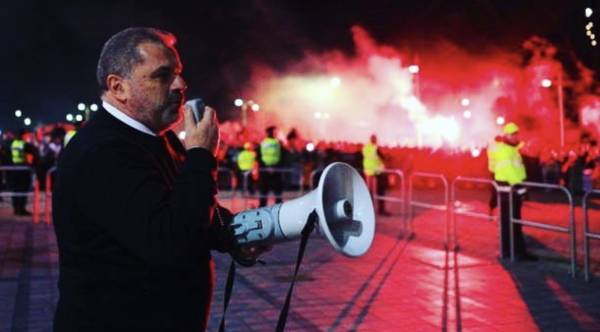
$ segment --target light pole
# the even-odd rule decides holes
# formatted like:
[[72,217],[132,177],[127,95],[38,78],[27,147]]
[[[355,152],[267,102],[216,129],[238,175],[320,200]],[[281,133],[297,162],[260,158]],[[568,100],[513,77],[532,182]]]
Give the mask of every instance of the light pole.
[[[560,142],[560,146],[564,148],[565,140],[564,117],[564,112],[563,89],[563,81],[562,72],[559,71],[557,81],[557,100],[559,112],[559,120]],[[541,82],[542,87],[546,88],[550,88],[552,85],[552,81],[549,79],[543,79]]]
[[94,103],[90,105],[86,105],[85,103],[80,103],[77,105],[77,109],[80,111],[84,112],[86,122],[88,120],[89,120],[91,112],[96,112],[98,109],[98,105]]

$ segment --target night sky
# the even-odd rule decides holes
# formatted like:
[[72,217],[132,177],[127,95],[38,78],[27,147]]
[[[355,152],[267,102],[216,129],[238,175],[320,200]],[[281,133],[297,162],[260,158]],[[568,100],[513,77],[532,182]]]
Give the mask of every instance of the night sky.
[[75,111],[78,102],[90,103],[99,101],[95,76],[95,67],[100,50],[105,40],[118,31],[130,26],[152,26],[173,32],[178,38],[178,47],[184,63],[184,75],[189,87],[188,96],[201,96],[219,110],[221,119],[231,118],[232,102],[249,78],[251,65],[258,63],[280,70],[303,57],[305,50],[320,52],[338,48],[350,54],[354,49],[349,28],[359,23],[379,42],[401,47],[416,52],[441,39],[449,40],[473,52],[482,52],[492,47],[515,51],[519,50],[524,39],[535,34],[546,38],[559,47],[559,55],[574,54],[593,70],[598,69],[598,47],[591,48],[585,33],[584,7],[594,5],[592,1],[549,0],[541,1],[444,1],[440,0],[402,1],[267,1],[163,1],[160,5],[145,1],[21,1],[3,1],[0,17],[4,46],[1,52],[3,71],[0,81],[0,130],[21,127],[14,117],[14,110],[20,109],[36,123],[63,120],[66,113]]

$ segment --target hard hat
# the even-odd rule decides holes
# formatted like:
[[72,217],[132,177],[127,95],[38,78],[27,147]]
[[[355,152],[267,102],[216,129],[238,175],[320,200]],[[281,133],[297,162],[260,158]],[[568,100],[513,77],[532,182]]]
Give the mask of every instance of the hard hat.
[[508,135],[513,134],[519,131],[519,128],[515,123],[511,122],[507,124],[506,124],[503,129],[503,133]]

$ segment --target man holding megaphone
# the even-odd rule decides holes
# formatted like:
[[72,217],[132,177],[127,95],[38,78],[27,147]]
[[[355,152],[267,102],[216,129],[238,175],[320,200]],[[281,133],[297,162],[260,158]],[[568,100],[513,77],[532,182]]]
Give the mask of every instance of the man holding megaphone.
[[215,110],[206,107],[203,116],[195,121],[190,109],[185,110],[185,148],[169,128],[181,118],[186,84],[182,77],[182,67],[172,34],[152,28],[129,28],[114,35],[104,45],[97,65],[97,75],[103,106],[72,140],[62,154],[58,164],[53,199],[53,216],[59,251],[59,297],[54,322],[54,331],[202,331],[206,326],[214,281],[214,267],[209,250],[232,251],[238,260],[252,262],[260,252],[256,247],[234,248],[228,221],[233,217],[227,210],[215,207],[216,185],[215,181],[216,165],[215,155],[219,134]]

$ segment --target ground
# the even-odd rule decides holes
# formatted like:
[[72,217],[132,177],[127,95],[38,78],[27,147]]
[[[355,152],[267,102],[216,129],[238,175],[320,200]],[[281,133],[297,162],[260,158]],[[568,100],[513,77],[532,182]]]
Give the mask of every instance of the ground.
[[[559,331],[600,330],[600,276],[587,283],[582,275],[581,207],[576,207],[578,274],[574,279],[568,274],[569,235],[525,227],[529,247],[541,260],[533,262],[513,262],[497,259],[498,243],[496,222],[466,217],[457,217],[458,251],[444,249],[445,216],[443,212],[418,208],[413,223],[414,236],[409,238],[403,228],[403,219],[399,206],[389,206],[394,216],[377,218],[375,241],[369,252],[361,258],[351,259],[336,253],[326,241],[317,234],[311,236],[294,294],[286,330],[295,331],[510,331]],[[51,322],[57,297],[56,280],[58,272],[56,242],[51,224],[33,224],[30,218],[11,216],[8,204],[4,203],[0,207],[0,331],[51,331]],[[266,264],[238,270],[226,323],[227,331],[273,331],[292,276],[299,242],[278,244],[262,258]],[[567,225],[568,208],[556,194],[537,193],[524,206],[524,218],[555,224]],[[215,258],[218,276],[209,324],[209,331],[216,331],[222,315],[224,285],[230,260],[228,256],[216,253]],[[464,209],[488,213],[485,190],[465,188],[456,195]],[[420,189],[414,199],[439,204],[441,195],[438,188]],[[596,273],[600,264],[600,241],[592,241],[593,267]],[[600,215],[597,205],[589,218],[600,232]],[[238,211],[244,204],[236,198],[233,208]],[[222,199],[223,204],[231,206],[231,199]]]

